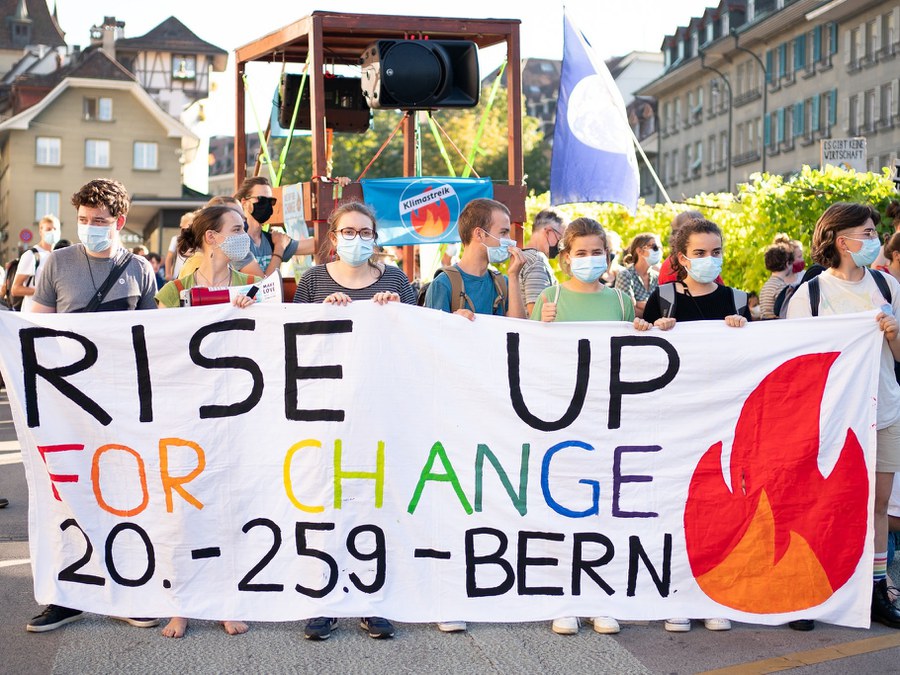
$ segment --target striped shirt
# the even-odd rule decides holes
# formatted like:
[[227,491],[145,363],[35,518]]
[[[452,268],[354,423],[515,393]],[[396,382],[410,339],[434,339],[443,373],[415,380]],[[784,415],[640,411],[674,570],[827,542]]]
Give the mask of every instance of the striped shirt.
[[328,272],[326,263],[312,267],[306,271],[301,278],[293,299],[293,303],[322,303],[329,296],[338,292],[344,293],[354,300],[371,300],[375,294],[382,292],[393,292],[398,293],[402,302],[408,304],[416,304],[416,294],[404,273],[396,267],[389,265],[385,266],[382,275],[370,285],[363,288],[347,288],[337,283]]
[[774,311],[774,305],[778,294],[787,284],[783,278],[772,275],[764,284],[759,293],[759,298],[760,318],[765,320],[778,318]]
[[541,293],[548,287],[557,283],[554,271],[545,255],[536,249],[527,248],[522,250],[525,258],[525,262],[520,272],[520,285],[525,305],[536,302]]

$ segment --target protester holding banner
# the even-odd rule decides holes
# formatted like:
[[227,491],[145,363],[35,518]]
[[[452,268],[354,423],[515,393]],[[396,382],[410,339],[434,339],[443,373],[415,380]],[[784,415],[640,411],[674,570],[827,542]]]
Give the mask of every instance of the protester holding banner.
[[635,317],[634,306],[630,297],[618,289],[606,287],[600,282],[600,278],[607,269],[610,258],[607,234],[598,221],[582,217],[570,222],[563,237],[560,267],[572,277],[567,281],[544,291],[534,305],[531,318],[547,322],[560,321],[633,321]]
[[[539,296],[533,307],[531,318],[547,322],[560,321],[593,321],[597,320],[630,321],[634,319],[634,306],[629,296],[617,289],[605,287],[599,279],[607,268],[610,257],[606,232],[598,222],[589,218],[582,217],[574,220],[567,226],[561,242],[560,267],[573,278],[561,284],[550,287]],[[579,617],[568,616],[555,619],[551,627],[553,632],[562,635],[577,634],[579,627]],[[615,634],[621,630],[616,618],[605,616],[597,616],[592,618],[593,629],[600,634]]]
[[555,273],[548,260],[556,258],[560,251],[560,242],[565,229],[565,220],[562,214],[551,208],[543,210],[536,215],[532,227],[532,233],[527,247],[521,250],[526,260],[520,273],[522,290],[526,313],[530,315],[537,298],[543,290],[556,283]]
[[678,213],[670,223],[670,231],[669,246],[670,250],[669,257],[664,260],[660,266],[658,282],[661,284],[668,283],[678,280],[678,276],[673,266],[673,262],[675,257],[674,239],[679,229],[685,224],[693,220],[699,220],[705,218],[701,212],[694,210]]
[[[198,211],[189,227],[182,230],[178,240],[178,253],[182,254],[192,251],[198,251],[200,263],[190,275],[168,282],[155,296],[159,308],[180,307],[180,292],[199,286],[215,288],[253,284],[258,278],[236,271],[231,265],[244,259],[249,251],[249,236],[243,229],[243,220],[238,212],[227,206],[211,206]],[[254,303],[254,299],[238,294],[232,303],[238,307],[246,307]]]
[[661,284],[650,296],[645,307],[643,319],[635,319],[635,328],[646,330],[653,326],[665,330],[671,329],[679,321],[704,320],[724,320],[728,326],[737,327],[745,325],[751,318],[747,303],[747,294],[717,283],[722,268],[723,238],[720,228],[711,221],[701,219],[691,221],[679,228],[673,238],[672,249],[672,266],[678,278],[677,282]]
[[887,509],[892,490],[894,474],[900,470],[900,389],[895,374],[895,361],[900,358],[900,338],[896,317],[900,312],[900,283],[890,275],[866,268],[874,262],[881,248],[877,228],[880,218],[878,211],[867,204],[835,203],[830,206],[819,219],[814,230],[812,249],[813,260],[828,267],[823,273],[797,289],[788,308],[788,318],[801,318],[878,310],[875,319],[884,335],[880,358],[880,370],[877,399],[874,522],[875,538],[871,619],[891,627],[900,629],[900,610],[893,604],[886,578],[888,526]]
[[374,215],[366,205],[358,202],[348,202],[334,210],[329,217],[328,245],[336,251],[337,259],[311,268],[301,277],[293,301],[297,303],[318,303],[346,305],[355,300],[373,300],[379,304],[396,301],[415,305],[416,296],[406,276],[397,267],[372,260],[377,233]]
[[[225,195],[216,195],[205,204],[203,208],[214,206],[226,206],[233,209],[241,216],[242,222],[244,222],[244,213],[240,201],[233,197]],[[245,274],[256,276],[262,271],[249,249],[246,256],[242,261],[232,261],[231,266]],[[193,274],[203,260],[202,251],[197,250],[184,262],[176,278],[185,277]]]
[[[95,179],[82,187],[71,199],[77,210],[78,236],[82,243],[59,250],[48,256],[34,294],[33,313],[91,312],[117,310],[156,309],[153,296],[157,284],[149,261],[122,248],[118,232],[124,227],[130,203],[129,194],[120,182],[108,179]],[[25,626],[28,632],[47,632],[82,618],[82,610],[51,604]],[[155,618],[121,618],[135,627],[154,627],[160,622]]]
[[[461,315],[473,321],[476,314],[485,314],[525,318],[525,309],[520,288],[520,273],[526,259],[509,236],[511,232],[510,212],[505,205],[492,199],[478,198],[469,202],[460,214],[458,224],[459,233],[464,249],[459,263],[437,275],[428,287],[424,306]],[[489,265],[502,263],[509,260],[508,277],[489,269]]]
[[636,316],[641,317],[648,298],[658,285],[658,273],[655,268],[661,262],[662,250],[661,244],[657,236],[651,233],[643,233],[635,236],[626,250],[623,261],[626,266],[616,277],[615,288],[627,294],[633,302]]

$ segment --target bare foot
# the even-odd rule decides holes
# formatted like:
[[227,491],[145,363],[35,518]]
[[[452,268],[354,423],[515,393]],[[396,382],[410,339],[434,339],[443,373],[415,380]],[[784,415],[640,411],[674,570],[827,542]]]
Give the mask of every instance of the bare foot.
[[163,636],[173,638],[180,638],[184,636],[189,621],[185,618],[177,617],[173,617],[163,629],[161,632]]
[[223,621],[222,623],[225,631],[230,635],[234,635],[246,633],[249,629],[249,627],[246,623],[239,621]]

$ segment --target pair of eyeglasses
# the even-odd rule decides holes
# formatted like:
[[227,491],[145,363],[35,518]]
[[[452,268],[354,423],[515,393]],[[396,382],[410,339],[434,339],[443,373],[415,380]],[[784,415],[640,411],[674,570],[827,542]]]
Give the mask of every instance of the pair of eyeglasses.
[[373,229],[365,228],[360,230],[356,230],[352,228],[344,228],[338,231],[341,237],[345,240],[353,240],[357,235],[361,240],[368,241],[374,240],[375,232]]
[[256,203],[268,203],[274,207],[277,202],[277,198],[273,197],[262,196],[258,196],[253,198],[256,199]]

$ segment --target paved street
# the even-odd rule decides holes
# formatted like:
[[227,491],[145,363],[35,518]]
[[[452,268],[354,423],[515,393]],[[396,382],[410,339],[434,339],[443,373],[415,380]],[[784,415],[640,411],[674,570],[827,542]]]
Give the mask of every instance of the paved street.
[[[792,673],[900,673],[900,632],[877,626],[868,631],[820,625],[811,633],[738,624],[728,633],[711,633],[698,624],[687,634],[666,634],[660,622],[626,623],[618,636],[600,636],[584,625],[579,635],[565,637],[552,634],[548,622],[524,624],[474,624],[466,634],[440,634],[433,625],[399,624],[395,639],[379,641],[369,639],[352,619],[341,620],[339,629],[328,642],[313,643],[302,639],[302,623],[252,623],[249,634],[228,637],[216,622],[194,621],[183,640],[167,640],[155,629],[138,629],[105,617],[89,615],[87,619],[47,634],[26,634],[25,622],[39,611],[33,597],[27,538],[27,487],[5,390],[0,393],[0,495],[9,499],[11,505],[0,513],[0,673],[195,673],[252,672],[431,673],[690,673],[733,667],[726,671],[743,675],[795,668]],[[900,567],[894,566],[893,574],[900,577]]]

